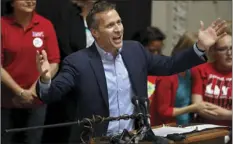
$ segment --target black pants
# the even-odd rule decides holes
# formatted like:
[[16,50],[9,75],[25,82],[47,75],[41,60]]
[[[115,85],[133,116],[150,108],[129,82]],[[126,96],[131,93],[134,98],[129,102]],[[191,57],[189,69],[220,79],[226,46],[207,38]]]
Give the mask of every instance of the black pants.
[[[61,123],[65,122],[74,121],[76,117],[76,111],[77,109],[76,104],[76,100],[74,100],[68,97],[61,101],[54,103],[48,104],[47,109],[45,124],[52,124]],[[73,126],[64,126],[66,127],[61,127],[44,129],[42,140],[42,143],[47,144],[55,143],[58,144],[68,144],[69,142],[70,137],[71,133],[71,130]]]
[[3,133],[5,129],[28,127],[42,125],[44,124],[44,121],[46,109],[46,105],[43,105],[38,108],[28,109],[9,109],[1,108],[1,132],[2,130],[1,143],[4,144],[16,144],[20,143],[27,144],[40,144],[43,131],[43,129],[39,129],[21,132],[5,133]]

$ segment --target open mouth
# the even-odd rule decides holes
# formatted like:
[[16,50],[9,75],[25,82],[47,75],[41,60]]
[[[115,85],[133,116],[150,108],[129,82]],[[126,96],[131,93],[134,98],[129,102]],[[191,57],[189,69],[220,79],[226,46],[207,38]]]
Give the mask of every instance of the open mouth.
[[119,37],[113,37],[113,41],[116,43],[121,43],[121,36],[117,36]]

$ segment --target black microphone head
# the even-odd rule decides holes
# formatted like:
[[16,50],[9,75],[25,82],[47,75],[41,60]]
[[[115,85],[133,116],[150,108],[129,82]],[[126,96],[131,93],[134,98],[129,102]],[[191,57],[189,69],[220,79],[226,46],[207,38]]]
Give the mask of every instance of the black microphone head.
[[147,102],[148,104],[149,100],[148,97],[141,97],[139,98],[140,102],[144,103]]
[[135,96],[132,97],[132,102],[135,107],[135,112],[138,114],[142,114],[141,110],[140,105],[139,97]]
[[132,103],[137,106],[139,105],[139,101],[140,101],[138,96],[133,96],[132,99]]

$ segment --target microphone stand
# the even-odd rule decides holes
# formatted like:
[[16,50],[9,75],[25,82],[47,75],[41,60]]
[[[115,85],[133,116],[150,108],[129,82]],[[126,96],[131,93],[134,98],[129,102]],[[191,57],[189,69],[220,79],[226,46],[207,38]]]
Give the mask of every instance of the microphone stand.
[[86,118],[85,118],[82,120],[81,121],[79,120],[71,122],[62,123],[39,126],[29,127],[22,128],[6,129],[3,134],[15,132],[27,131],[32,130],[48,128],[60,127],[74,125],[84,125],[84,127],[86,130],[86,132],[84,132],[84,129],[82,133],[81,132],[81,137],[80,137],[83,143],[86,143],[83,139],[84,136],[88,135],[89,137],[88,144],[92,138],[94,130],[92,126],[94,124],[99,124],[105,122],[114,121],[125,120],[132,119],[136,119],[142,116],[140,115],[142,114],[134,114],[130,115],[122,115],[118,117],[102,117],[98,115],[92,116],[92,119]]
[[141,97],[139,101],[140,101],[140,105],[143,113],[144,119],[143,117],[144,123],[144,127],[142,128],[144,128],[142,132],[142,140],[149,141],[151,141],[155,143],[156,144],[167,144],[169,143],[168,140],[162,137],[161,137],[154,135],[153,131],[152,131],[150,123],[150,118],[149,120],[150,116],[148,108],[149,110],[149,99],[147,98]]

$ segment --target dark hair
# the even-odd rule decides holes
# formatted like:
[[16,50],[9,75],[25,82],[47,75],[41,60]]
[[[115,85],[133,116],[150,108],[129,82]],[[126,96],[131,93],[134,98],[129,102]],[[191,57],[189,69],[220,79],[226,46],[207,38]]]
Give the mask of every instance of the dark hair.
[[157,40],[161,41],[165,39],[166,37],[165,35],[159,28],[150,26],[151,27],[148,27],[144,30],[140,30],[142,31],[137,32],[134,34],[132,39],[138,41],[143,45],[145,46],[149,44],[151,42],[155,40]]
[[4,0],[6,1],[1,1],[2,6],[1,15],[1,16],[8,15],[12,14],[13,13],[13,9],[12,4],[13,0]]
[[98,27],[98,23],[95,17],[97,13],[103,12],[105,11],[112,10],[116,8],[115,4],[109,3],[106,1],[100,0],[95,3],[94,4],[92,8],[88,14],[86,19],[88,27],[89,28],[97,29]]

